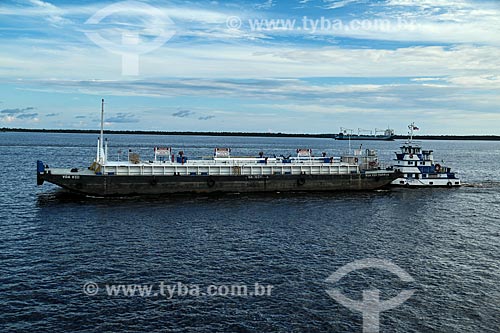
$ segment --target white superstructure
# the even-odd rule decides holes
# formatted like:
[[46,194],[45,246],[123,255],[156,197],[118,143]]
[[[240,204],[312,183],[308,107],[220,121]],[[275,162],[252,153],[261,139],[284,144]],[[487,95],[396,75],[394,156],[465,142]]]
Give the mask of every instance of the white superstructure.
[[[170,154],[172,148],[155,148],[154,159],[142,161],[137,154],[129,153],[129,161],[109,161],[105,155],[101,161],[92,165],[91,170],[104,175],[182,175],[193,176],[197,175],[210,176],[244,175],[249,176],[282,175],[327,175],[361,173],[362,160],[352,156],[340,157],[321,157],[314,157],[309,149],[297,149],[297,155],[293,157],[264,157],[262,153],[260,157],[230,157],[230,148],[215,148],[214,156],[210,158],[192,160],[187,158],[183,152],[179,152],[177,156]],[[159,156],[158,152],[162,152],[163,159]]]
[[254,176],[285,175],[338,175],[368,173],[379,173],[377,154],[374,150],[367,150],[364,156],[361,150],[355,156],[329,157],[323,152],[321,157],[314,157],[311,149],[305,149],[301,148],[296,150],[296,156],[265,157],[263,152],[259,152],[259,157],[231,157],[231,148],[215,148],[213,157],[195,160],[191,160],[186,157],[183,151],[179,151],[176,157],[171,147],[155,147],[153,160],[142,160],[138,154],[129,151],[127,161],[108,161],[108,141],[103,136],[104,120],[104,98],[101,109],[101,129],[97,144],[96,158],[92,164],[86,172],[94,173],[98,175],[151,176]]
[[392,182],[392,185],[416,187],[419,186],[445,186],[449,187],[460,186],[461,182],[455,173],[451,172],[451,169],[434,162],[433,150],[423,150],[418,143],[413,141],[413,131],[418,129],[413,123],[409,125],[410,133],[410,138],[405,144],[400,147],[400,153],[396,152],[396,158],[393,166],[394,170],[399,171],[403,174],[403,177],[397,179]]

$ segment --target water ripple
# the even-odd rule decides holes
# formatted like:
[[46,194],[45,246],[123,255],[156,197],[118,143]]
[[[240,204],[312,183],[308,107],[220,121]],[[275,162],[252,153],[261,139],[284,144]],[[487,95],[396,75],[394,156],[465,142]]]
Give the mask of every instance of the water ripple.
[[[0,279],[0,331],[139,332],[361,332],[362,317],[334,301],[324,290],[333,287],[324,280],[341,266],[358,259],[379,258],[390,260],[406,270],[416,281],[411,284],[404,283],[390,273],[371,269],[351,273],[335,285],[352,298],[361,299],[363,289],[379,288],[384,299],[395,296],[402,288],[415,288],[416,294],[402,306],[381,314],[381,331],[408,332],[496,332],[500,324],[499,315],[500,247],[499,237],[500,167],[480,171],[477,161],[490,161],[498,151],[494,143],[452,142],[433,142],[433,149],[461,170],[465,181],[472,185],[457,189],[396,190],[371,193],[249,195],[206,197],[95,199],[69,195],[51,186],[35,187],[34,163],[25,163],[26,155],[32,162],[38,158],[60,165],[86,165],[92,157],[94,136],[64,135],[64,145],[81,149],[60,149],[60,135],[41,137],[19,133],[2,138],[0,156],[5,173],[0,180],[3,218],[0,223],[0,257],[2,264]],[[222,284],[269,284],[275,286],[270,297],[160,297],[86,296],[82,291],[87,281],[105,284],[149,283]],[[227,144],[228,139],[245,155],[265,145],[270,149],[290,150],[300,146],[310,146],[316,150],[333,145],[331,141],[298,139],[218,138],[174,137],[175,146],[202,147],[194,153],[201,155],[210,147]],[[140,147],[156,146],[158,137],[134,137]],[[384,155],[394,151],[393,143],[376,143]],[[445,147],[466,153],[467,159],[458,159]],[[133,141],[128,136],[116,136],[123,145]]]

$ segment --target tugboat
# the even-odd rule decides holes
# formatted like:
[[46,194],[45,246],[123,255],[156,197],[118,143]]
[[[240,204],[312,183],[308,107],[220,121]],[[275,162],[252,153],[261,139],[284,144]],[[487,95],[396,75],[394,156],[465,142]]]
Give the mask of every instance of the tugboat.
[[433,150],[422,150],[419,144],[413,141],[413,131],[420,129],[413,123],[408,126],[410,130],[410,136],[408,141],[400,147],[401,151],[396,153],[395,164],[390,169],[401,172],[403,176],[395,180],[390,184],[395,186],[418,187],[454,187],[461,186],[461,182],[456,173],[452,172],[450,168],[443,166],[438,163],[434,163]]
[[154,149],[154,160],[142,160],[138,154],[129,152],[128,161],[108,161],[108,143],[103,136],[104,112],[104,100],[102,100],[100,136],[98,140],[96,157],[89,168],[50,168],[41,161],[37,161],[37,184],[41,185],[46,181],[80,194],[100,197],[115,196],[158,195],[184,193],[207,193],[276,192],[336,191],[373,190],[387,186],[401,175],[394,171],[380,170],[376,154],[371,150],[364,156],[353,156],[331,157],[324,153],[317,157],[313,156],[311,149],[296,149],[296,156],[266,157],[262,151],[258,157],[232,157],[230,148],[215,148],[213,157],[208,159],[190,160],[182,151],[175,155],[171,147],[158,147]]

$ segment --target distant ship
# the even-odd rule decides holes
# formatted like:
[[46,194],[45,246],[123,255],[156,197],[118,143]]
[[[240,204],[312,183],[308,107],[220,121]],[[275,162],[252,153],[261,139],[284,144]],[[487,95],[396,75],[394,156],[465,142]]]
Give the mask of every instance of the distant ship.
[[350,155],[338,157],[328,156],[324,153],[317,157],[313,156],[311,149],[296,149],[296,156],[265,156],[262,151],[257,157],[232,157],[230,148],[215,148],[213,158],[190,160],[182,151],[175,155],[171,147],[155,147],[153,159],[142,160],[138,154],[129,152],[127,161],[108,161],[108,143],[103,136],[104,112],[104,99],[101,114],[101,130],[97,145],[96,157],[90,168],[51,168],[41,161],[37,161],[37,184],[41,185],[46,181],[76,193],[98,197],[115,196],[153,195],[189,193],[287,192],[369,190],[379,189],[388,185],[402,175],[392,170],[380,170],[376,153],[372,150],[366,150],[364,154]]
[[419,144],[413,141],[413,131],[420,129],[413,123],[407,127],[410,129],[409,138],[400,148],[400,152],[396,152],[396,156],[395,163],[391,170],[395,170],[401,172],[402,176],[392,182],[392,185],[398,186],[415,187],[454,187],[461,186],[461,182],[458,176],[448,168],[438,163],[434,163],[433,150],[422,150]]
[[[390,141],[394,141],[395,134],[393,129],[388,128],[384,130],[376,129],[374,131],[358,128],[358,134],[353,134],[353,130],[344,128],[341,128],[341,130],[338,134],[334,135],[334,139],[339,140],[377,140]],[[371,134],[360,134],[364,132],[368,132]],[[377,134],[382,133],[384,134]]]

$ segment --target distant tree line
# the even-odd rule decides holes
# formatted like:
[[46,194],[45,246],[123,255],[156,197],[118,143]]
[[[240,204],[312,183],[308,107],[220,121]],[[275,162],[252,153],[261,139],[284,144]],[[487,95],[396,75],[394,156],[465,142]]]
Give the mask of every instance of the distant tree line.
[[[149,131],[137,130],[133,131],[125,130],[106,130],[106,134],[125,134],[156,135],[175,135],[200,136],[255,137],[284,137],[307,138],[334,138],[337,134],[300,134],[289,133],[245,132],[216,132],[212,131],[206,132],[182,131]],[[500,136],[490,135],[423,135],[421,136],[414,136],[415,139],[422,140],[467,140],[490,141],[500,141]],[[3,132],[21,132],[52,133],[73,133],[98,134],[99,130],[65,129],[36,129],[14,128],[4,128],[6,127],[0,129]],[[406,139],[407,135],[395,135],[394,139]]]

